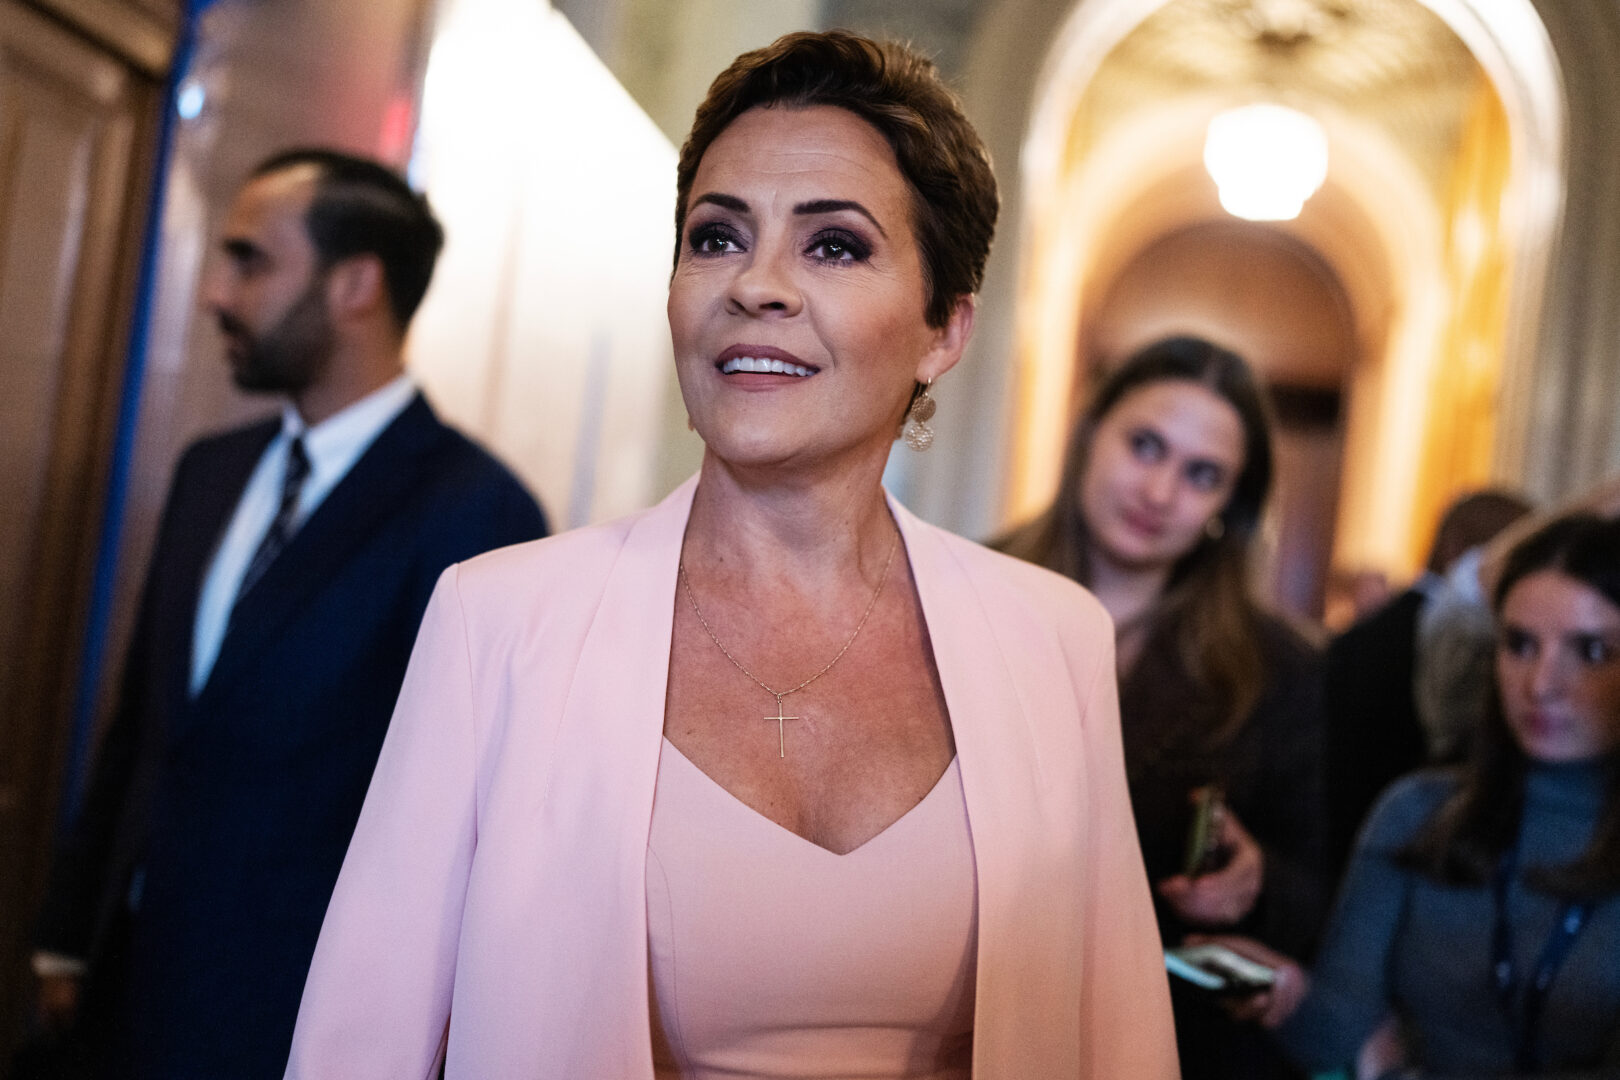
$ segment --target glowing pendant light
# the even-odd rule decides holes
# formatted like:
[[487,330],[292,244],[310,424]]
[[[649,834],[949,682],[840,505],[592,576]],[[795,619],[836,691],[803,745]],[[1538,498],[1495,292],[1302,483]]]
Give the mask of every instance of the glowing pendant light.
[[1306,200],[1320,188],[1327,175],[1328,151],[1326,135],[1318,121],[1298,111],[1277,104],[1255,104],[1225,111],[1211,119],[1204,148],[1204,164],[1217,184],[1221,206],[1235,216],[1254,221],[1276,221],[1296,218]]

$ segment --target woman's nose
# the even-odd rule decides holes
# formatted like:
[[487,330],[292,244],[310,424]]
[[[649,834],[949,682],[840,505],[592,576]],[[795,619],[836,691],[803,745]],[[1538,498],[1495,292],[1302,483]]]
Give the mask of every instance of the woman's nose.
[[1530,673],[1529,687],[1532,697],[1536,700],[1545,700],[1557,697],[1562,691],[1566,673],[1564,659],[1556,648],[1545,648],[1538,653],[1533,662]]
[[790,255],[774,245],[760,243],[750,255],[731,282],[730,302],[740,312],[752,315],[795,315],[802,306],[802,298],[791,272]]
[[1166,506],[1174,499],[1176,491],[1176,471],[1169,462],[1157,462],[1148,467],[1143,478],[1143,492],[1148,501],[1155,506]]

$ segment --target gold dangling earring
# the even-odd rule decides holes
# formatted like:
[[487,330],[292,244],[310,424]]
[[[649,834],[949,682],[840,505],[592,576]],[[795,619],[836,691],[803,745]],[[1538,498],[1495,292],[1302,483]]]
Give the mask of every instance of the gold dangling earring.
[[929,379],[916,394],[912,401],[907,413],[904,437],[907,444],[914,451],[925,451],[933,444],[934,432],[928,422],[935,414],[938,403],[927,393],[933,379]]

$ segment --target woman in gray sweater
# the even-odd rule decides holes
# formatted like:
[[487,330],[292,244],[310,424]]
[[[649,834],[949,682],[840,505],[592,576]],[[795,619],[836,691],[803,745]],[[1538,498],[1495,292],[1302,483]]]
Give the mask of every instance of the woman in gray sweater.
[[1317,962],[1309,976],[1284,957],[1244,940],[1226,942],[1279,968],[1276,989],[1244,1006],[1274,1031],[1291,1054],[1314,1071],[1341,1069],[1358,1078],[1455,1077],[1533,1077],[1578,1080],[1620,1077],[1620,576],[1620,523],[1580,516],[1555,522],[1511,553],[1494,596],[1499,629],[1492,703],[1469,762],[1458,770],[1421,772],[1398,782],[1384,795],[1363,829]]

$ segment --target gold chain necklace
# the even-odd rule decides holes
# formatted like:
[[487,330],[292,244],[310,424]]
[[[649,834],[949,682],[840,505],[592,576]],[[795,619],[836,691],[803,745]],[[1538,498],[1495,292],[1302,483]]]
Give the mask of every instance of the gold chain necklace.
[[769,686],[747,669],[722,643],[702,613],[690,584],[683,557],[678,564],[680,582],[695,615],[713,643],[736,668],[776,699],[778,713],[761,719],[778,722],[779,728],[779,757],[785,758],[785,722],[802,718],[785,714],[783,702],[785,698],[809,686],[833,668],[850,648],[863,629],[873,611],[886,583],[893,560],[898,549],[900,536],[897,528],[891,543],[876,589],[854,630],[838,652],[824,667],[791,689],[778,691]]

